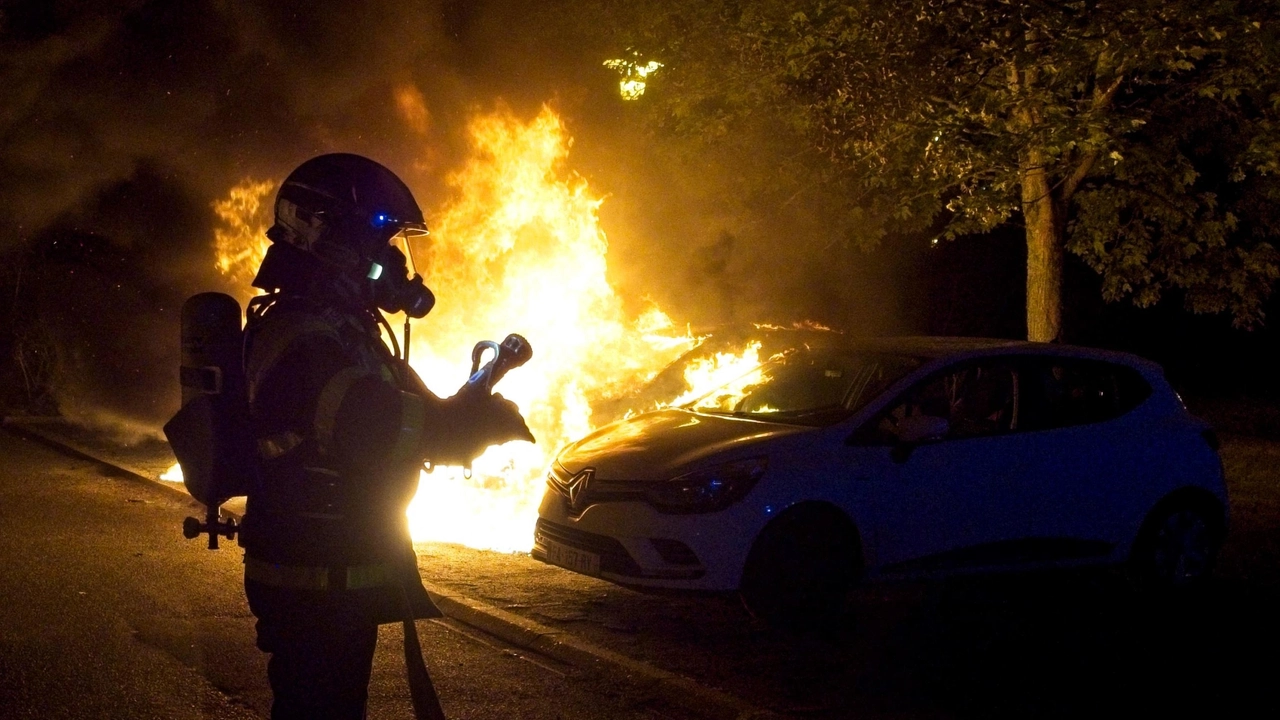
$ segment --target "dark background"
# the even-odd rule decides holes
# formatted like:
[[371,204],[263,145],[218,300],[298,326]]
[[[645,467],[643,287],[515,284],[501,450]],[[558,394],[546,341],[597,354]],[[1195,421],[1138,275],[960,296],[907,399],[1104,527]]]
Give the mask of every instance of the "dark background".
[[[465,2],[74,2],[2,0],[0,9],[0,304],[0,402],[8,412],[62,413],[149,431],[177,408],[177,308],[190,293],[228,288],[213,266],[213,202],[246,177],[279,180],[304,159],[327,151],[357,152],[386,163],[409,183],[428,215],[449,198],[442,178],[463,161],[467,118],[502,107],[527,121],[546,103],[560,114],[575,139],[568,165],[606,199],[600,215],[610,241],[610,280],[637,310],[648,296],[678,322],[706,328],[723,323],[817,321],[855,333],[1023,336],[1025,244],[1019,227],[932,246],[926,237],[888,237],[874,250],[862,251],[836,237],[829,203],[774,182],[770,171],[790,149],[761,127],[750,154],[719,152],[652,131],[636,106],[617,97],[617,75],[600,64],[624,51],[573,20],[573,3]],[[1188,315],[1175,294],[1148,310],[1101,301],[1096,275],[1068,256],[1064,327],[1069,342],[1134,351],[1161,362],[1193,407],[1220,424],[1270,434],[1280,386],[1273,371],[1276,330],[1236,331],[1225,317]],[[408,87],[422,94],[430,116],[416,128],[397,113],[395,95]]]

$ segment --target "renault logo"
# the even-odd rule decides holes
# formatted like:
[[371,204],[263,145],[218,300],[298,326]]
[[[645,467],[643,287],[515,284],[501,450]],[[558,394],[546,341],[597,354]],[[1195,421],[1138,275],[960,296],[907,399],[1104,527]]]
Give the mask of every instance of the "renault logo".
[[571,506],[576,509],[579,505],[579,501],[585,499],[588,486],[594,474],[594,468],[586,468],[573,476],[567,483],[568,498]]

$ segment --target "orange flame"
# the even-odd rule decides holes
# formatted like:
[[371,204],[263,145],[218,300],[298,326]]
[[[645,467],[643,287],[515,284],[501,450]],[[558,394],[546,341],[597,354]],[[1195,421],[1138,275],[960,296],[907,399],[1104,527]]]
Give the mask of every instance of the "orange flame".
[[[507,375],[497,389],[520,406],[538,440],[537,444],[515,442],[491,448],[474,462],[470,478],[459,468],[438,468],[422,476],[419,491],[408,511],[414,540],[437,540],[499,550],[528,550],[547,465],[559,446],[592,430],[591,402],[638,387],[698,341],[687,333],[681,333],[661,310],[652,306],[638,317],[629,317],[606,278],[608,242],[597,217],[602,200],[591,193],[585,180],[565,168],[571,141],[559,117],[547,107],[526,123],[504,109],[472,118],[469,129],[472,159],[447,178],[452,198],[430,216],[432,235],[412,241],[420,271],[441,300],[429,317],[415,324],[411,361],[434,391],[447,396],[467,378],[473,343],[519,331],[534,347],[533,361]],[[225,226],[214,234],[218,268],[245,287],[268,245],[263,235],[270,219],[262,201],[275,185],[246,179],[213,206]]]
[[467,374],[471,349],[478,338],[500,339],[513,330],[528,338],[534,349],[533,361],[504,378],[498,390],[521,407],[539,444],[512,443],[492,448],[473,464],[474,476],[468,480],[459,469],[443,468],[425,476],[409,512],[415,538],[462,542],[472,546],[508,550],[528,550],[548,462],[561,445],[592,430],[590,401],[640,384],[694,344],[693,338],[672,333],[672,321],[654,307],[638,318],[630,318],[606,277],[607,239],[597,220],[601,200],[591,194],[586,181],[563,168],[571,142],[558,115],[546,107],[527,124],[503,110],[474,118],[469,127],[473,159],[447,179],[455,199],[435,214],[423,273],[441,301],[424,323],[411,352],[414,366],[434,389],[447,395]]
[[685,370],[685,380],[690,390],[671,401],[670,405],[678,406],[693,402],[696,409],[732,411],[751,389],[768,379],[760,364],[759,355],[761,343],[757,341],[749,344],[741,353],[721,352],[709,357],[692,361]]
[[246,179],[230,190],[227,197],[214,202],[211,206],[224,227],[215,228],[214,243],[218,270],[245,289],[243,300],[255,294],[249,284],[264,256],[268,245],[264,235],[271,222],[270,204],[262,202],[276,187],[275,182]]

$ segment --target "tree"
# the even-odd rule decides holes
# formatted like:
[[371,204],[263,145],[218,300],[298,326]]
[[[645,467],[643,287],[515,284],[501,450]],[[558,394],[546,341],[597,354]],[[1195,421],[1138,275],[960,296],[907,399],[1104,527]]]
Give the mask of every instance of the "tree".
[[[662,54],[672,86],[655,109],[668,124],[728,135],[734,118],[765,110],[786,116],[828,162],[867,222],[878,220],[877,230],[940,227],[939,239],[986,231],[1020,219],[1027,236],[1027,332],[1031,340],[1050,341],[1061,338],[1061,284],[1064,251],[1074,252],[1102,276],[1103,296],[1149,306],[1174,289],[1195,312],[1229,312],[1239,326],[1255,326],[1263,321],[1262,304],[1280,273],[1280,256],[1270,242],[1280,233],[1280,92],[1271,71],[1278,66],[1275,3],[1132,0],[906,0],[893,2],[708,2],[695,10],[647,7],[634,38]],[[696,27],[699,39],[711,35],[719,33],[719,42],[689,42],[683,28]]]

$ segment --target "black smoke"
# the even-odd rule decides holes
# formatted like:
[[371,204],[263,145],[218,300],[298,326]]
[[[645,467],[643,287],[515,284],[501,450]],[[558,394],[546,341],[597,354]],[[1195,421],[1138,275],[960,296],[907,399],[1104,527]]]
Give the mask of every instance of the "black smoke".
[[[576,140],[569,164],[607,198],[601,215],[611,241],[611,278],[637,307],[648,296],[679,320],[701,325],[730,322],[811,320],[883,331],[894,317],[893,269],[848,252],[832,252],[825,216],[762,187],[741,187],[743,177],[768,166],[771,149],[764,141],[746,168],[732,157],[658,153],[637,112],[617,96],[617,76],[600,64],[619,49],[573,14],[574,3],[472,2],[365,2],[168,0],[109,2],[2,0],[0,6],[0,238],[2,304],[8,305],[0,331],[5,406],[69,413],[94,411],[155,425],[177,408],[177,307],[192,292],[228,289],[213,265],[213,202],[244,178],[279,180],[306,158],[333,150],[366,154],[394,169],[414,188],[427,214],[445,198],[444,175],[461,161],[467,118],[502,104],[519,116],[532,117],[545,102],[558,109]],[[423,112],[409,117],[401,104],[405,96],[420,98]]]

